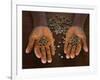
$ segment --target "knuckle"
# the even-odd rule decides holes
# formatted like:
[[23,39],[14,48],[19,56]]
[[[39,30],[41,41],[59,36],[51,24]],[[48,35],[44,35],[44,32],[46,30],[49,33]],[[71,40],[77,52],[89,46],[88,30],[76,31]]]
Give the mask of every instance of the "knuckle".
[[47,48],[45,49],[48,51],[51,49]]

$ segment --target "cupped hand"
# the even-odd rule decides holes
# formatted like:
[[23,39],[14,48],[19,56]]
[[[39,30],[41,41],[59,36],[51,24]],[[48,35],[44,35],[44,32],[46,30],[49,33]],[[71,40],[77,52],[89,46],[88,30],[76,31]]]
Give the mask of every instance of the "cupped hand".
[[82,49],[86,52],[88,52],[88,49],[86,41],[86,36],[84,32],[80,27],[76,26],[71,26],[73,27],[70,27],[66,34],[64,46],[64,52],[66,56],[67,59],[72,59],[76,57],[74,56],[78,56],[82,48],[84,48]]
[[53,62],[52,61],[52,56],[55,55],[55,51],[54,40],[53,35],[49,28],[44,26],[42,26],[44,27],[40,26],[36,28],[32,31],[32,32],[29,38],[28,44],[26,49],[26,53],[30,53],[32,50],[33,48],[34,50],[34,52],[37,58],[40,58],[42,63],[44,63],[44,64],[48,62],[49,63]]

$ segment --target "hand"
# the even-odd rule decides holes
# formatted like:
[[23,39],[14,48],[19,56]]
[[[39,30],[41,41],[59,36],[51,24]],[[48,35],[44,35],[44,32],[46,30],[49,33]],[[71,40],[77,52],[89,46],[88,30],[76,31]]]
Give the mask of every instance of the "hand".
[[67,60],[68,59],[72,58],[71,59],[75,58],[75,56],[78,56],[81,50],[82,47],[86,53],[87,51],[88,53],[88,49],[86,41],[86,36],[84,32],[81,28],[76,26],[71,26],[73,27],[69,28],[68,33],[67,31],[65,41],[64,48],[64,52],[66,55]]
[[43,27],[45,26],[41,27],[38,27],[34,29],[29,38],[29,41],[26,49],[26,53],[30,53],[32,50],[34,46],[34,52],[37,58],[40,58],[42,63],[47,63],[45,62],[51,63],[52,61],[52,56],[55,55],[54,39],[52,33],[48,27]]

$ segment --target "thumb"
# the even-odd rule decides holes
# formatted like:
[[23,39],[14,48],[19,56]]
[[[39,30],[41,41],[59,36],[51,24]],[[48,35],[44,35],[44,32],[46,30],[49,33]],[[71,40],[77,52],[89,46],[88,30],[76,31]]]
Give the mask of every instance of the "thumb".
[[86,39],[84,38],[82,38],[83,50],[86,52],[88,52],[88,47],[87,46]]
[[30,53],[33,47],[34,41],[33,39],[29,39],[29,41],[25,52],[28,53]]

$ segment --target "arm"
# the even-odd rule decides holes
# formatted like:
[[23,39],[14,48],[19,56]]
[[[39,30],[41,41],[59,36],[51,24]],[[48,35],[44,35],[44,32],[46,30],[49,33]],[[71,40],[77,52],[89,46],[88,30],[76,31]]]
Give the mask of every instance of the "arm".
[[82,48],[84,48],[82,49],[86,52],[88,52],[88,49],[86,41],[86,36],[82,28],[84,27],[85,19],[86,19],[88,15],[82,14],[83,15],[79,14],[76,14],[74,18],[72,27],[70,27],[66,34],[65,42],[64,47],[64,53],[66,54],[66,58],[68,59],[71,58],[72,59],[76,57],[74,56],[78,56]]
[[47,26],[47,23],[46,16],[45,12],[32,12],[31,15],[32,13],[33,25],[34,27],[43,26]]
[[84,24],[86,19],[88,15],[84,14],[76,14],[73,21],[73,26],[78,26],[82,28],[84,27]]
[[34,13],[30,13],[32,14],[33,24],[33,25],[35,29],[33,29],[32,33],[30,35],[28,43],[26,50],[26,53],[31,53],[32,49],[34,49],[34,54],[35,54],[37,58],[41,59],[41,61],[43,64],[47,63],[51,63],[52,61],[52,57],[55,53],[54,40],[53,35],[49,28],[47,26],[46,14],[43,12],[32,12]]

